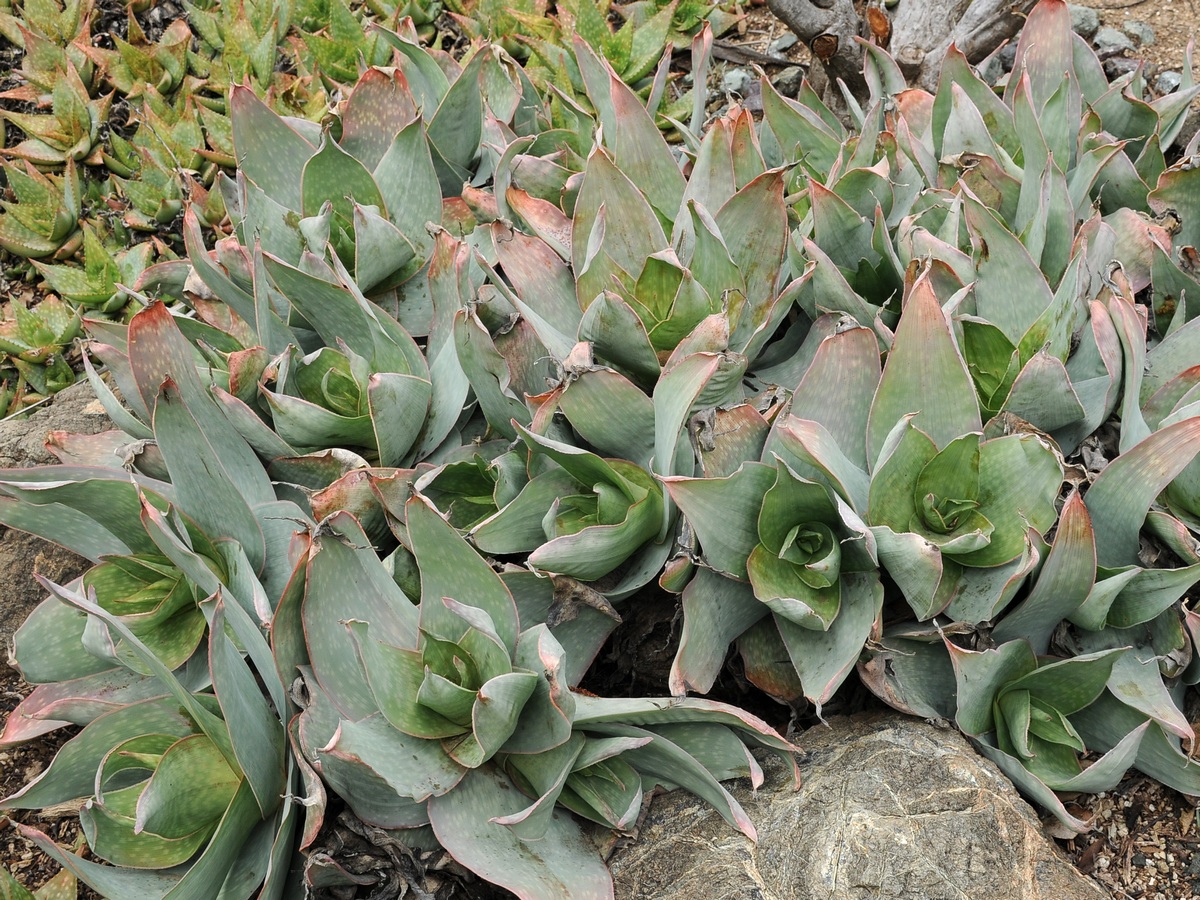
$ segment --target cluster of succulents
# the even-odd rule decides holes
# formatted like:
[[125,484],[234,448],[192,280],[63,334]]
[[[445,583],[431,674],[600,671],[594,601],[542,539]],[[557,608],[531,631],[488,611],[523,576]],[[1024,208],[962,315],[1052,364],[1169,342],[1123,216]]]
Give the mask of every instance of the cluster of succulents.
[[[9,187],[0,212],[0,249],[14,259],[8,273],[42,279],[46,290],[94,314],[115,315],[137,298],[128,290],[157,258],[169,272],[183,248],[178,228],[184,204],[191,204],[202,226],[220,233],[228,222],[223,193],[214,189],[216,175],[236,167],[229,99],[232,91],[250,90],[281,114],[305,123],[319,123],[337,96],[356,83],[365,66],[403,67],[403,56],[391,36],[403,21],[413,42],[441,44],[448,33],[435,27],[443,5],[437,0],[394,5],[377,2],[355,9],[345,0],[248,0],[186,4],[187,16],[152,30],[142,23],[152,4],[130,9],[122,33],[92,34],[98,11],[94,2],[26,1],[17,12],[0,12],[0,36],[24,50],[16,86],[0,94],[0,117],[25,137],[6,149],[0,184]],[[637,3],[627,9],[627,26],[615,37],[596,32],[593,43],[631,81],[642,81],[674,44],[685,44],[706,18],[724,30],[736,19],[705,2],[694,0],[685,8],[673,3],[652,16]],[[6,348],[4,411],[20,409],[53,393],[63,379],[39,373],[33,381]],[[571,31],[544,15],[534,23],[525,17],[543,57],[563,61]],[[508,11],[499,7],[458,18],[458,31],[507,32]],[[562,69],[546,75],[572,95],[583,88]],[[604,24],[608,9],[588,0],[576,12]],[[54,275],[19,261],[52,258],[59,263]],[[90,256],[75,262],[89,228],[96,239]],[[438,49],[433,57],[452,71],[456,63]],[[156,290],[162,283],[152,275],[139,287]],[[109,261],[132,252],[128,265],[115,266]],[[103,304],[76,299],[106,294]],[[648,16],[663,26],[643,27]],[[125,110],[117,122],[113,105]]]
[[[2,473],[0,522],[69,546],[95,563],[76,583],[55,586],[15,637],[15,659],[34,690],[8,721],[0,745],[81,725],[47,770],[0,808],[77,802],[92,861],[22,830],[97,891],[111,896],[286,897],[301,884],[352,885],[356,877],[313,848],[335,795],[361,820],[411,849],[441,848],[461,866],[526,898],[612,895],[611,879],[578,821],[629,830],[653,788],[688,788],[750,837],[755,829],[721,780],[762,774],[752,750],[787,754],[791,745],[760,719],[704,695],[731,658],[766,696],[820,713],[852,674],[894,708],[952,722],[1067,828],[1086,828],[1058,795],[1109,789],[1132,767],[1188,793],[1200,794],[1183,694],[1200,679],[1200,617],[1184,603],[1200,574],[1199,142],[1171,151],[1196,85],[1147,103],[1138,71],[1110,85],[1060,0],[1042,0],[1029,17],[1006,85],[986,85],[951,48],[937,93],[910,88],[884,50],[867,52],[868,98],[849,129],[808,88],[786,100],[764,78],[762,123],[736,106],[704,128],[702,104],[672,147],[655,122],[661,90],[642,95],[581,36],[568,50],[575,91],[540,89],[502,45],[477,43],[458,61],[423,46],[415,18],[374,33],[396,64],[368,68],[321,125],[274,111],[248,87],[233,87],[227,105],[236,175],[214,177],[231,225],[210,247],[195,205],[184,211],[186,259],[146,268],[141,280],[175,292],[176,309],[149,300],[128,322],[88,320],[87,375],[116,428],[95,436],[56,436],[50,446],[64,465]],[[658,588],[680,597],[678,645],[663,698],[599,698],[578,688],[629,604]],[[100,306],[120,261],[89,253],[87,294]],[[696,83],[704,84],[711,26],[693,40]]]

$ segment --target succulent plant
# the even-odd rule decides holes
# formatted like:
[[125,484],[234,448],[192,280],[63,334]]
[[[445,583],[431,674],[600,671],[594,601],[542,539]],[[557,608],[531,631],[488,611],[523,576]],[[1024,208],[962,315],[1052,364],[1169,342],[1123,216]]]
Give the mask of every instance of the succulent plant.
[[4,152],[8,155],[41,165],[60,165],[70,159],[81,162],[99,162],[100,128],[106,124],[112,100],[112,93],[92,100],[74,65],[68,60],[64,70],[56,80],[52,92],[52,105],[50,114],[19,113],[6,110],[0,111],[0,116],[26,133],[27,138]]
[[146,242],[112,254],[92,229],[84,225],[83,267],[64,265],[51,265],[35,262],[35,267],[45,280],[47,286],[72,304],[96,309],[105,313],[115,312],[126,304],[128,296],[117,284],[133,285],[148,266],[154,251],[154,246]]
[[7,363],[17,370],[19,375],[15,393],[3,404],[6,410],[36,402],[76,382],[75,372],[65,358],[66,350],[80,332],[80,315],[56,297],[47,297],[30,310],[18,299],[9,302],[4,319],[0,321],[0,347],[8,356]]
[[71,257],[79,247],[83,238],[77,227],[81,210],[80,183],[73,160],[68,159],[64,175],[56,176],[39,172],[26,160],[23,167],[5,163],[2,167],[13,199],[0,199],[3,213],[0,217],[0,247],[16,256],[39,259],[51,256],[61,259]]
[[643,791],[656,783],[685,787],[710,800],[729,822],[753,837],[753,829],[737,802],[717,783],[719,779],[753,772],[745,747],[758,745],[785,754],[790,746],[756,719],[724,705],[700,700],[607,700],[572,693],[574,676],[582,670],[544,623],[523,629],[520,611],[533,601],[532,583],[515,593],[419,495],[406,503],[407,537],[422,578],[419,608],[378,579],[376,591],[360,593],[349,608],[326,587],[375,562],[358,549],[362,534],[344,513],[327,521],[330,533],[313,541],[301,616],[310,631],[336,601],[348,632],[310,645],[309,701],[299,720],[298,739],[306,757],[364,821],[410,835],[428,824],[437,840],[465,867],[524,896],[611,895],[611,878],[569,815],[555,806],[610,827],[628,828],[640,812]]
[[[187,261],[110,257],[88,227],[75,238],[80,202],[73,158],[61,179],[14,166],[1,233],[24,227],[26,256],[84,251],[84,269],[37,268],[70,301],[114,308],[123,289],[146,306],[126,323],[91,319],[87,373],[116,430],[49,441],[64,467],[7,471],[0,480],[0,522],[60,541],[94,562],[78,583],[55,587],[15,636],[16,661],[34,689],[0,739],[11,744],[72,724],[84,727],[45,774],[0,807],[86,800],[83,830],[100,866],[36,839],[102,894],[283,897],[288,878],[343,880],[337,866],[308,857],[336,794],[360,820],[413,847],[440,847],[474,873],[527,897],[610,896],[612,882],[574,817],[626,830],[653,786],[690,788],[749,836],[754,829],[720,780],[761,774],[749,748],[786,754],[790,745],[753,716],[686,693],[713,689],[733,646],[748,680],[776,699],[823,714],[852,670],[883,700],[908,713],[953,721],[1026,792],[1073,829],[1085,827],[1055,792],[1107,790],[1131,767],[1200,795],[1183,692],[1200,681],[1200,617],[1182,603],[1200,576],[1200,382],[1194,254],[1200,235],[1195,142],[1175,164],[1167,155],[1197,85],[1143,103],[1140,71],[1110,84],[1058,0],[1033,9],[1008,82],[994,90],[951,48],[937,92],[910,90],[884,50],[867,49],[869,99],[848,128],[806,86],[790,101],[763,82],[763,123],[736,106],[704,128],[703,89],[671,145],[658,130],[669,71],[648,61],[703,14],[696,6],[624,7],[615,33],[590,4],[560,6],[558,23],[533,22],[536,5],[505,12],[558,81],[543,97],[505,49],[476,42],[460,61],[420,44],[416,19],[365,34],[350,7],[249,1],[192,11],[202,46],[175,98],[145,87],[138,133],[110,136],[103,158],[129,202],[128,227],[154,229],[182,214]],[[604,699],[578,689],[625,608],[651,580],[679,596],[682,622],[666,698]],[[49,301],[9,325],[18,365],[38,367],[78,315]],[[294,21],[305,34],[295,76],[273,72],[276,48]],[[703,86],[714,27],[702,25],[692,44],[695,81]],[[321,124],[321,84],[358,81]],[[174,312],[133,292],[163,288],[180,303]]]
[[277,48],[283,41],[291,24],[293,4],[287,0],[240,0],[228,3],[194,3],[185,1],[189,21],[200,41],[199,53],[189,52],[189,67],[214,83],[209,85],[222,93],[227,86],[241,83],[248,77],[264,88],[272,84]]
[[114,89],[129,100],[138,99],[149,87],[164,95],[172,94],[183,85],[188,69],[187,54],[194,36],[185,19],[177,19],[170,23],[156,43],[149,42],[136,17],[130,13],[125,38],[113,36],[114,50],[90,47],[84,49],[104,74]]
[[15,900],[72,900],[78,896],[77,881],[72,873],[64,869],[35,891],[31,891],[15,878],[7,869],[0,867],[0,893]]
[[[375,32],[370,33],[344,0],[322,0],[299,5],[296,11],[296,18],[301,30],[300,37],[315,70],[334,83],[351,84],[357,81],[360,73],[359,58],[369,65],[387,65],[391,58],[391,46]],[[395,15],[378,22],[383,26],[395,27],[402,15]]]

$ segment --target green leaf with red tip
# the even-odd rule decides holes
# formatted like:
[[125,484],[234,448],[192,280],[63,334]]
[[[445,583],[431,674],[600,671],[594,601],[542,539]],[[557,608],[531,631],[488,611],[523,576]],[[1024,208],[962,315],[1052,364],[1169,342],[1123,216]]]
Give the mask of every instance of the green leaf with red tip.
[[926,270],[913,282],[871,409],[867,432],[867,460],[878,460],[887,435],[902,417],[916,413],[915,424],[928,434],[939,449],[963,434],[981,430],[975,391],[965,364],[955,345],[947,319],[931,287]]
[[239,168],[275,201],[288,208],[299,211],[302,207],[301,172],[316,148],[273,112],[246,86],[235,86],[231,92],[230,110],[235,150]]
[[1094,523],[1098,561],[1101,566],[1112,567],[1137,563],[1138,537],[1147,512],[1157,496],[1190,462],[1200,448],[1200,416],[1175,423],[1154,433],[1110,463],[1096,479],[1086,495],[1085,501]]
[[398,69],[388,72],[372,66],[364,72],[351,91],[342,112],[342,134],[340,142],[344,150],[359,160],[368,170],[374,170],[389,148],[393,137],[419,114],[402,71]]

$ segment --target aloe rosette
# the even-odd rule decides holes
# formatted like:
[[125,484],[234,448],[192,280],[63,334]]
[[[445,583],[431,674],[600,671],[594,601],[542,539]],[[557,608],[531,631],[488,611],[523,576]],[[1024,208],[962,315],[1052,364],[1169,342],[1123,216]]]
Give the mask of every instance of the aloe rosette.
[[[569,659],[554,631],[543,624],[521,629],[522,609],[545,616],[535,585],[523,578],[505,582],[421,496],[406,503],[407,538],[420,573],[420,605],[415,607],[384,574],[361,547],[357,524],[344,514],[329,521],[330,534],[316,538],[308,561],[306,592],[299,615],[311,635],[334,602],[346,617],[344,634],[327,633],[309,644],[308,700],[296,732],[306,758],[362,819],[418,842],[426,827],[465,867],[524,896],[549,896],[557,892],[611,897],[611,879],[567,810],[608,827],[628,828],[638,816],[643,791],[655,784],[686,787],[711,801],[733,825],[752,835],[754,828],[718,780],[759,771],[745,748],[759,746],[786,754],[790,746],[760,721],[730,707],[706,701],[600,699],[572,692],[586,661]],[[348,578],[367,579],[348,607],[324,587]],[[573,647],[590,657],[602,639],[576,632]]]
[[[54,539],[96,563],[75,585],[55,587],[15,636],[17,664],[38,689],[25,702],[3,737],[14,742],[70,724],[84,725],[40,780],[2,803],[23,808],[92,797],[81,816],[91,852],[114,865],[104,866],[61,852],[45,836],[32,836],[82,879],[106,895],[215,897],[219,892],[248,897],[266,880],[268,895],[283,890],[295,811],[280,800],[295,776],[295,764],[285,759],[283,718],[290,708],[264,630],[293,567],[287,556],[267,553],[307,519],[304,509],[276,499],[261,465],[202,384],[189,346],[164,307],[154,304],[132,319],[125,361],[131,393],[152,406],[158,453],[147,456],[130,447],[129,459],[156,474],[126,470],[109,434],[69,442],[69,452],[91,464],[9,471],[3,483],[3,521]],[[142,426],[126,411],[124,420],[135,432]]]
[[530,467],[547,469],[532,476],[511,501],[469,530],[472,542],[482,551],[491,554],[528,554],[528,562],[535,568],[594,582],[622,564],[646,543],[658,538],[664,514],[662,488],[646,471],[625,460],[603,459],[587,451],[520,429],[530,451]]

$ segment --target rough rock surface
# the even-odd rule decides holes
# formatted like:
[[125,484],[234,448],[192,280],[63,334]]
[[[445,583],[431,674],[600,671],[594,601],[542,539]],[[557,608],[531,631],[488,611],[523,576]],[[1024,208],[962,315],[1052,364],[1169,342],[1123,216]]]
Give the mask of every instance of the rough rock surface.
[[[35,572],[55,581],[70,581],[89,566],[86,560],[51,543],[17,531],[0,527],[0,571],[4,576],[4,589],[0,594],[0,650],[6,647],[11,636],[29,613],[44,598],[45,593],[32,577]],[[49,432],[59,430],[77,433],[96,433],[113,427],[88,385],[83,382],[62,392],[47,406],[32,412],[28,417],[0,422],[0,468],[14,468],[50,464],[57,461],[44,447]]]
[[763,762],[768,781],[754,796],[745,784],[733,791],[759,830],[757,846],[727,825],[715,811],[690,795],[678,791],[655,798],[636,842],[619,848],[610,861],[619,900],[858,900],[862,898],[911,898],[915,900],[1102,900],[1106,895],[1076,871],[1043,834],[1036,814],[990,762],[977,755],[956,731],[888,712],[829,720],[829,728],[813,728],[801,736],[803,788],[797,793],[785,765],[774,758]]
[[1086,39],[1090,39],[1100,27],[1100,21],[1098,12],[1092,8],[1074,4],[1068,4],[1071,18],[1072,28],[1078,34]]

